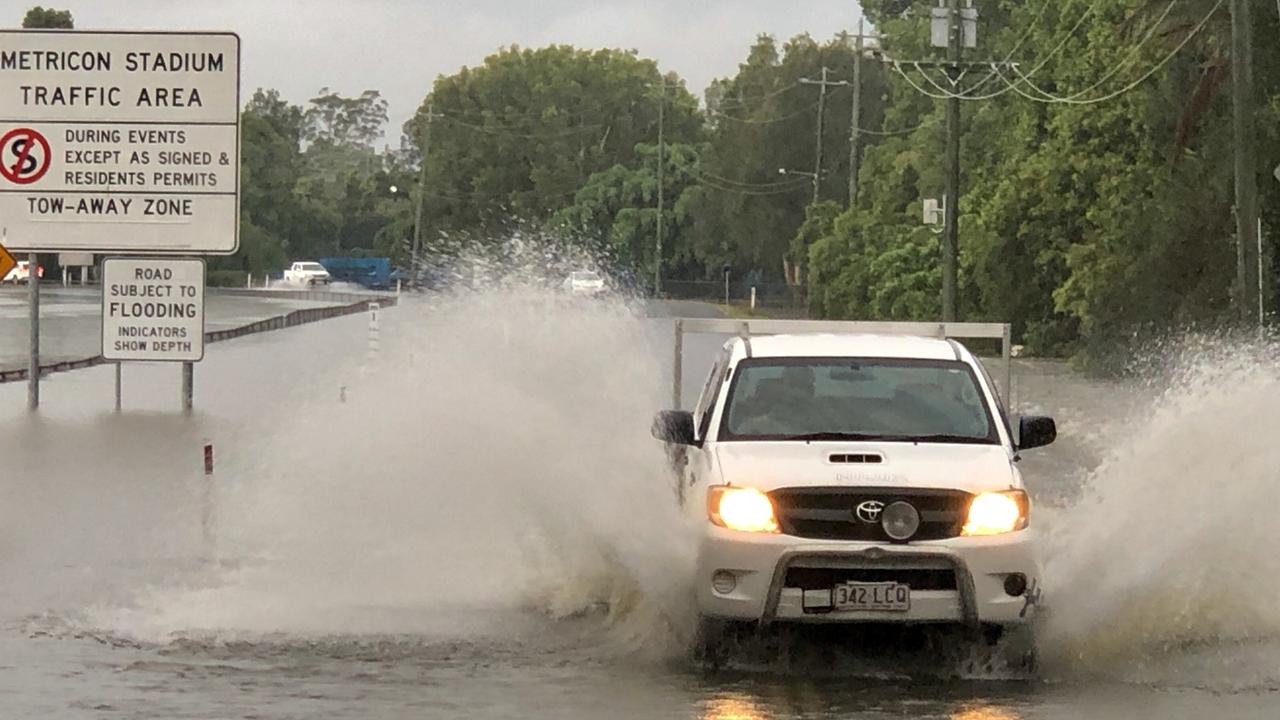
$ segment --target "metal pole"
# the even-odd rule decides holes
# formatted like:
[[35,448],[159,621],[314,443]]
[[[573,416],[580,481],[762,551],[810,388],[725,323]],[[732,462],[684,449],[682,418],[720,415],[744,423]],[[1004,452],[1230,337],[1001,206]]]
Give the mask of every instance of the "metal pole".
[[206,561],[212,561],[216,559],[215,515],[214,470],[214,448],[211,442],[203,446],[203,458],[204,480],[202,491],[201,524],[202,534],[202,548]]
[[182,408],[184,412],[191,412],[193,408],[194,363],[190,362],[182,362]]
[[1005,323],[1002,329],[1002,358],[1004,365],[1004,391],[1006,407],[1010,412],[1014,412],[1013,400],[1012,377],[1012,367],[1011,363],[1012,357],[1011,324]]
[[115,412],[119,413],[122,409],[122,363],[116,361],[115,366]]
[[432,122],[436,116],[433,111],[433,103],[428,103],[422,142],[422,156],[420,160],[420,172],[411,257],[411,276],[408,281],[411,288],[417,288],[419,254],[421,245],[422,227],[424,216],[425,194],[427,178],[427,164],[430,150]]
[[1252,42],[1249,9],[1249,0],[1232,0],[1231,4],[1233,116],[1234,173],[1236,214],[1238,310],[1243,320],[1248,321],[1256,304],[1252,296],[1261,280],[1252,276],[1258,266],[1249,255],[1254,252],[1256,243],[1250,235],[1256,231],[1258,215],[1255,158],[1257,149],[1254,122],[1252,62]]
[[28,409],[33,411],[39,408],[40,358],[39,341],[40,337],[39,320],[40,316],[39,307],[40,293],[39,262],[38,253],[28,253],[29,319],[29,354],[28,377]]
[[658,109],[658,158],[657,181],[657,212],[654,280],[654,294],[657,298],[661,293],[661,280],[663,249],[664,176],[665,154],[665,76],[660,76],[660,97]]
[[1258,277],[1258,321],[1261,328],[1265,321],[1265,312],[1264,304],[1265,294],[1263,274],[1263,228],[1261,216],[1257,223],[1257,255]]
[[818,108],[816,147],[812,202],[816,204],[819,200],[820,178],[822,168],[825,98],[827,87],[828,68],[824,65],[821,70],[822,75]]
[[860,135],[861,74],[863,55],[863,44],[864,18],[859,18],[858,34],[855,40],[855,57],[850,130],[849,184],[848,199],[848,206],[852,209],[856,200],[860,158],[859,149]]
[[[942,261],[942,318],[944,322],[952,322],[957,320],[957,282],[958,220],[960,205],[960,101],[958,97],[950,97],[947,102],[946,113],[947,135],[945,193],[947,200],[947,211],[944,217],[944,230],[941,249]],[[959,0],[948,0],[949,18],[948,75],[954,82],[961,56],[962,35]]]
[[682,319],[675,319],[674,324],[674,344],[673,383],[672,409],[680,409],[682,402],[683,368],[683,323]]

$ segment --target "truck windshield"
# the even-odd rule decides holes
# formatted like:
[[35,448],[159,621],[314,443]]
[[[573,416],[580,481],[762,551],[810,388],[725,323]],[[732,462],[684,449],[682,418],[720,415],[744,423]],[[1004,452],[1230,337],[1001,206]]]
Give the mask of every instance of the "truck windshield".
[[971,367],[961,362],[932,360],[805,358],[764,358],[739,362],[726,404],[721,425],[720,440],[857,440],[997,444],[999,439],[992,416]]

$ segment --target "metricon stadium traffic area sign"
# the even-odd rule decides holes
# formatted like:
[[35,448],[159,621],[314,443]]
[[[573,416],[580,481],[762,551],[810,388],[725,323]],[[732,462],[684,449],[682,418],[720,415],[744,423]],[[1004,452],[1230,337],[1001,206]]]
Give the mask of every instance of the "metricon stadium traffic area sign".
[[0,215],[8,231],[8,246],[15,251],[72,251],[110,253],[231,254],[238,248],[239,204],[239,37],[230,33],[105,32],[0,30]]

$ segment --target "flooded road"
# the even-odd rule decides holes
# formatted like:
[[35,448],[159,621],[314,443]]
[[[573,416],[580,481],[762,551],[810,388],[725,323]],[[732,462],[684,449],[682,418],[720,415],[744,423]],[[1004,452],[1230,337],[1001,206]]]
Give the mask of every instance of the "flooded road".
[[[97,368],[52,377],[39,419],[22,412],[24,387],[0,385],[0,718],[692,718],[722,720],[919,717],[958,720],[1205,717],[1270,718],[1280,706],[1280,608],[1275,601],[1280,565],[1272,549],[1280,533],[1255,513],[1280,500],[1280,449],[1265,435],[1279,414],[1280,381],[1247,352],[1219,351],[1155,381],[1124,384],[1083,379],[1056,362],[1018,361],[1018,405],[1058,416],[1060,442],[1023,460],[1046,549],[1052,613],[1042,641],[1042,667],[1033,678],[932,650],[850,642],[836,633],[775,634],[714,672],[689,661],[691,532],[675,511],[662,448],[647,434],[651,415],[669,397],[670,322],[655,316],[694,309],[570,303],[513,292],[449,302],[411,302],[381,313],[381,353],[369,354],[367,318],[352,316],[212,346],[196,374],[196,415],[175,415],[179,372],[168,366],[127,367],[126,414],[111,414],[111,369]],[[686,343],[686,395],[696,392],[717,341],[707,336]],[[200,471],[203,444],[215,445],[216,469],[210,486]],[[213,509],[212,539],[200,532],[203,508]]]

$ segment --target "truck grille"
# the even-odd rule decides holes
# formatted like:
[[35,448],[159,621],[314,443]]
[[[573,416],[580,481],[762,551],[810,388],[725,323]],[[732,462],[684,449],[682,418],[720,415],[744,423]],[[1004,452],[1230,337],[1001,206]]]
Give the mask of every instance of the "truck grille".
[[944,591],[957,589],[955,569],[927,568],[838,568],[792,567],[787,570],[784,583],[785,587],[812,590],[828,589],[845,582],[895,582],[905,584],[915,591]]
[[781,531],[786,534],[811,539],[892,542],[878,522],[867,522],[858,518],[855,510],[861,503],[871,500],[879,501],[887,505],[896,501],[907,501],[920,512],[921,526],[911,541],[937,540],[959,536],[973,495],[959,490],[916,488],[911,489],[874,487],[801,487],[775,490],[769,494],[774,503]]

